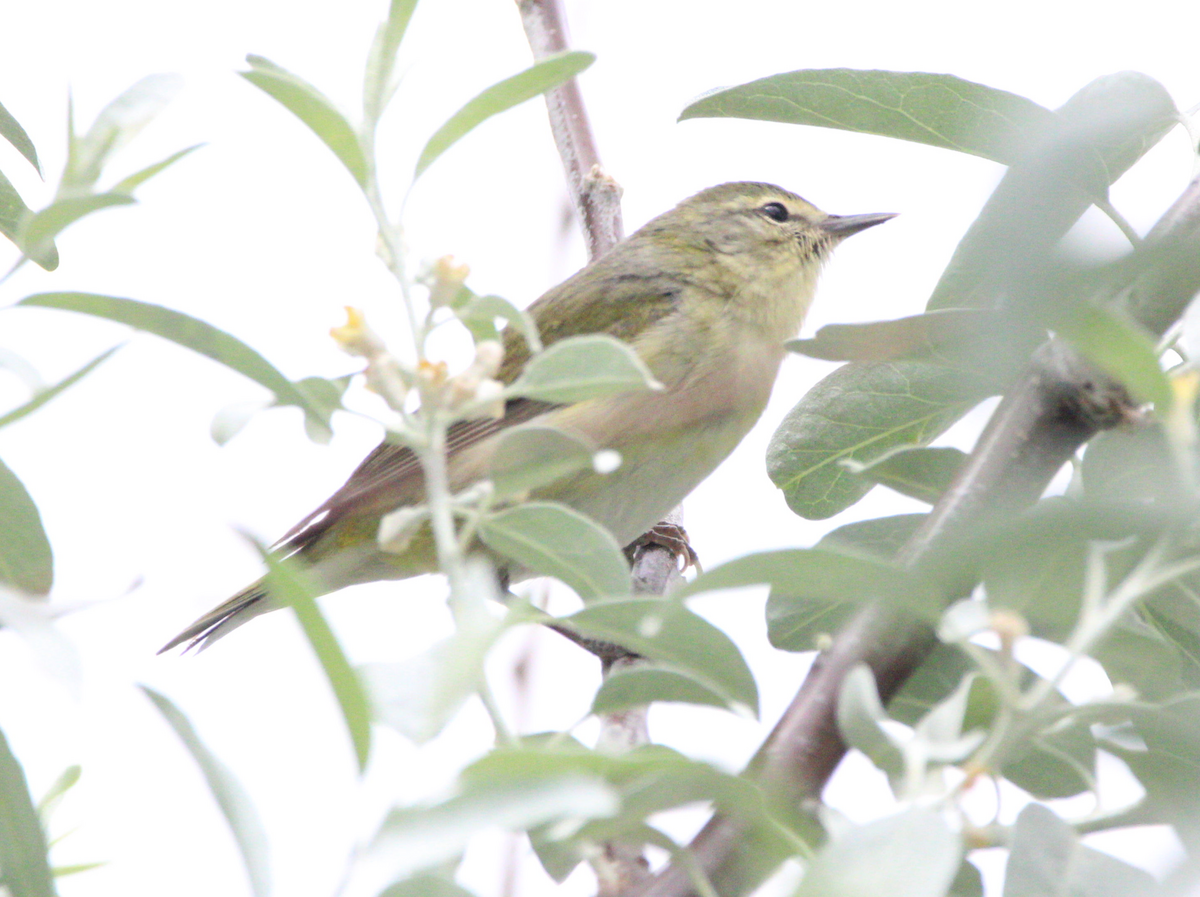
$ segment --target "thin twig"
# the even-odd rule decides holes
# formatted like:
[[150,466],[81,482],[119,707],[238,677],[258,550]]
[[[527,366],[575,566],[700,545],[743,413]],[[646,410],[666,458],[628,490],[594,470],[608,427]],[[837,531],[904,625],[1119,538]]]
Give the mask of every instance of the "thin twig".
[[[577,81],[573,78],[545,95],[551,128],[563,164],[573,202],[580,217],[588,247],[589,258],[593,259],[605,253],[623,238],[620,202],[621,188],[602,168]],[[566,21],[560,0],[517,0],[522,22],[535,57],[540,58],[569,49]]]

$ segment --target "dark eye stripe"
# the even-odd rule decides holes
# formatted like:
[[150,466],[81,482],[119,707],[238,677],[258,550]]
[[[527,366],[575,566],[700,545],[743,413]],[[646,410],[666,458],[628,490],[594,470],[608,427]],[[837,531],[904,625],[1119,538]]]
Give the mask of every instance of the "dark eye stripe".
[[789,213],[786,207],[782,203],[776,202],[772,202],[766,204],[760,208],[761,212],[773,220],[781,223],[787,221],[789,217]]

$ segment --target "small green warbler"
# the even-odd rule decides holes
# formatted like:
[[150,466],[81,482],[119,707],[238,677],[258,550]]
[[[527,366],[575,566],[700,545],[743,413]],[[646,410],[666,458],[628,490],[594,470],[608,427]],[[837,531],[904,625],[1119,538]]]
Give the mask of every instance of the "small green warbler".
[[[454,423],[447,434],[450,487],[457,492],[486,476],[499,432],[523,423],[553,427],[620,454],[621,464],[613,473],[580,473],[536,492],[535,497],[563,502],[606,526],[621,544],[628,544],[657,523],[730,454],[765,409],[784,353],[784,342],[797,334],[811,301],[821,264],[841,239],[892,218],[893,214],[828,215],[794,194],[771,184],[738,182],[706,189],[658,217],[532,304],[528,309],[545,344],[579,334],[606,333],[628,342],[665,388],[661,391],[628,393],[561,406],[527,399],[508,400],[501,419]],[[282,538],[273,550],[307,560],[313,580],[325,592],[368,581],[403,578],[436,570],[436,559],[427,526],[400,555],[383,551],[376,540],[382,515],[424,501],[423,475],[416,457],[408,448],[384,442],[367,457],[342,488]],[[189,641],[202,647],[253,617],[275,607],[260,580],[196,621],[161,650]],[[523,338],[510,327],[504,334],[504,360],[496,379],[511,384],[531,354]]]

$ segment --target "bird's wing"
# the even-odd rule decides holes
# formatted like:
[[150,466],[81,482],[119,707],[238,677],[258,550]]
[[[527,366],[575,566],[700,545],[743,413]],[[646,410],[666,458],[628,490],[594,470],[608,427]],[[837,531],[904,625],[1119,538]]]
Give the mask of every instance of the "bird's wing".
[[[286,555],[311,545],[334,523],[347,517],[383,513],[404,505],[421,501],[424,493],[423,474],[418,456],[408,447],[384,441],[367,456],[342,487],[320,506],[291,528],[272,548]],[[512,399],[507,402],[504,418],[464,420],[451,424],[447,434],[447,455],[451,456],[505,429],[530,420],[559,406],[527,399]]]
[[[610,255],[544,294],[528,308],[544,344],[587,333],[605,333],[631,341],[670,314],[676,307],[680,283],[649,266],[647,275],[604,271]],[[419,460],[410,448],[385,441],[369,454],[343,486],[322,505],[298,523],[274,547],[286,555],[311,545],[334,524],[350,517],[379,514],[423,500],[423,479]],[[451,457],[506,428],[523,423],[560,406],[524,398],[508,399],[503,418],[460,421],[450,426],[447,436],[447,455]],[[496,378],[508,386],[519,376],[531,354],[528,345],[518,328],[507,327],[503,333],[504,361]]]

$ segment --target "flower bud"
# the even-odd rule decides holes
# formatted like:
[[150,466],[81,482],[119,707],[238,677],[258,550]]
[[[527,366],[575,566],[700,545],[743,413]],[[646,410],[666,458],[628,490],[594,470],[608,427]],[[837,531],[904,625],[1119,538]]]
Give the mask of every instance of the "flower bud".
[[470,272],[469,265],[458,263],[451,254],[436,259],[429,273],[428,281],[430,306],[434,308],[454,305],[454,301]]

